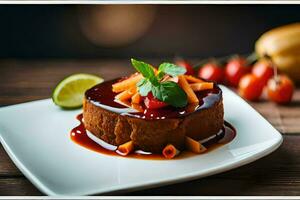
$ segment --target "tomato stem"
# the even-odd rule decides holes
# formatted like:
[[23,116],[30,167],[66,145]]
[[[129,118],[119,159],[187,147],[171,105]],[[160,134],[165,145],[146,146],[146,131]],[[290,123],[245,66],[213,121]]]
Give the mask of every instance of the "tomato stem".
[[251,54],[246,57],[247,62],[250,66],[251,65],[257,61],[258,59],[258,57],[256,53],[254,52],[251,53]]
[[278,75],[278,70],[276,65],[272,62],[272,66],[274,71],[274,79],[276,83],[276,85],[280,84],[280,81]]
[[274,62],[273,61],[271,56],[270,58],[270,56],[266,54],[265,56],[264,54],[264,58],[268,60],[270,62],[271,62],[272,67],[274,72],[274,75],[273,75],[276,85],[279,85],[280,84],[280,80],[278,76],[278,69]]

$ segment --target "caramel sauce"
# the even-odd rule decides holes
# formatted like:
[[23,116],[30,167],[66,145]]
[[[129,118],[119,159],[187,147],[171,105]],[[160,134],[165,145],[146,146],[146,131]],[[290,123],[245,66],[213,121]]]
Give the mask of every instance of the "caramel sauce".
[[118,79],[114,79],[116,80],[106,81],[97,85],[86,91],[85,96],[87,100],[97,106],[101,107],[105,109],[119,114],[143,119],[148,120],[156,120],[170,118],[178,118],[183,117],[192,113],[200,111],[211,107],[222,99],[222,92],[220,88],[215,83],[213,89],[196,92],[196,94],[199,100],[199,104],[190,104],[183,108],[175,108],[171,106],[164,107],[159,109],[148,109],[143,105],[140,111],[133,109],[128,108],[128,105],[121,104],[115,101],[115,95],[117,94],[112,91],[112,84],[118,82]]
[[[140,150],[137,150],[130,154],[126,156],[122,156],[119,151],[110,150],[102,146],[90,139],[84,126],[83,119],[83,114],[76,116],[80,123],[78,126],[71,130],[70,136],[72,141],[86,148],[99,153],[111,156],[118,156],[131,158],[146,159],[163,160],[167,159],[161,154],[153,154],[148,152],[144,152]],[[213,138],[201,144],[207,148],[207,151],[203,153],[209,152],[217,148],[230,142],[235,138],[236,134],[236,130],[232,125],[225,121],[222,130]],[[183,151],[173,159],[179,159],[189,157],[197,154],[187,151]]]

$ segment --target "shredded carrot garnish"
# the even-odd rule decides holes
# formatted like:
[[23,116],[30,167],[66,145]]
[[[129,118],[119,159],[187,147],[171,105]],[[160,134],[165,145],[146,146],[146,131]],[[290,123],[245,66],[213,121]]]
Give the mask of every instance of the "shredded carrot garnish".
[[180,153],[180,151],[175,148],[177,147],[173,146],[175,145],[169,144],[163,149],[162,155],[163,154],[165,158],[170,159],[174,158],[174,157]]
[[134,104],[139,104],[141,100],[142,99],[140,94],[137,92],[131,97],[131,102]]
[[132,87],[120,93],[115,96],[115,99],[117,99],[121,101],[125,101],[131,98],[137,91],[137,87],[135,86]]
[[187,149],[195,153],[202,153],[206,151],[207,150],[202,144],[195,140],[187,136],[186,137],[185,144]]
[[140,74],[135,74],[137,75],[134,75],[120,82],[118,82],[112,85],[112,90],[117,93],[122,92],[129,89],[130,88],[134,86],[136,86],[136,84],[144,77]]
[[134,150],[134,146],[132,141],[128,141],[130,142],[127,142],[119,146],[117,150],[121,155],[125,156],[129,154]]
[[178,82],[180,86],[185,92],[187,95],[189,104],[190,103],[198,103],[199,101],[196,95],[190,86],[185,78],[186,77],[182,75],[180,76],[179,77],[179,82]]
[[205,82],[203,80],[193,77],[195,76],[189,75],[184,75],[185,79],[189,82],[196,83],[200,83]]
[[213,89],[214,85],[214,83],[210,82],[205,82],[201,83],[196,83],[190,84],[190,88],[191,87],[193,91],[200,91],[209,89]]

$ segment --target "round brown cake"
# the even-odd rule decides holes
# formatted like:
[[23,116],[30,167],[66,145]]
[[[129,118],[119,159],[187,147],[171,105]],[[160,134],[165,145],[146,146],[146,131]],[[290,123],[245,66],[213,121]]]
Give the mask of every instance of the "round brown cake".
[[183,150],[185,142],[185,136],[189,136],[195,140],[201,140],[217,134],[222,128],[224,122],[223,118],[224,114],[221,89],[215,84],[213,89],[201,91],[196,93],[199,100],[199,104],[190,104],[183,108],[176,108],[169,106],[155,110],[145,109],[142,111],[136,111],[114,101],[116,93],[112,92],[112,84],[118,80],[112,80],[101,83],[86,91],[84,100],[83,109],[84,124],[87,130],[102,140],[110,144],[118,146],[127,142],[132,141],[136,149],[140,149],[144,151],[156,153],[161,153],[164,147],[168,144],[173,144],[178,150]]

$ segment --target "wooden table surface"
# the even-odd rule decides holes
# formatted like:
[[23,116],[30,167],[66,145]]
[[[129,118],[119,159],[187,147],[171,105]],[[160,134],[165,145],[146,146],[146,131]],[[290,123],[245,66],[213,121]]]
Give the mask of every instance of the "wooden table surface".
[[[264,100],[251,104],[258,111],[283,134],[284,141],[281,147],[271,154],[255,162],[231,171],[193,181],[129,193],[122,193],[122,195],[300,195],[300,89],[298,89],[295,94],[293,103],[288,106],[279,106]],[[71,74],[81,72],[98,74],[106,79],[110,79],[131,73],[133,70],[129,65],[128,60],[54,60],[48,61],[0,60],[0,106],[5,106],[45,98],[49,98],[55,85],[63,78]],[[42,195],[22,174],[14,165],[4,150],[0,145],[0,195]],[[252,132],[255,134],[255,127]]]

